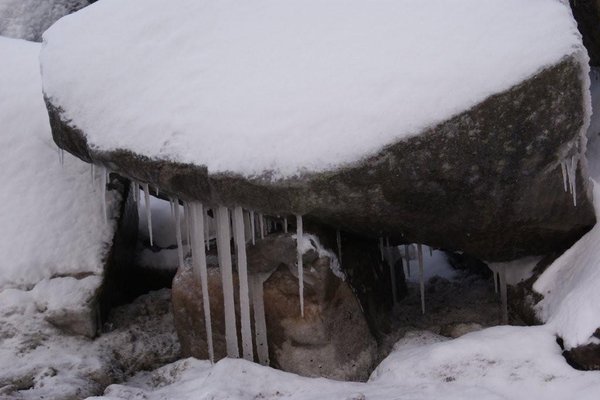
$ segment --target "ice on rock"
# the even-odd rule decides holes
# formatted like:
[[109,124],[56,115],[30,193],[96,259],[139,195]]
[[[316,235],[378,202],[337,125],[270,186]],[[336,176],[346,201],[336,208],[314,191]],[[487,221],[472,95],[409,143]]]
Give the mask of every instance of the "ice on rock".
[[255,245],[256,230],[255,225],[255,215],[254,211],[250,211],[250,215],[251,231],[251,236],[252,244]]
[[175,221],[175,227],[177,247],[178,260],[179,264],[179,268],[184,268],[184,259],[182,238],[181,223],[180,208],[178,199],[173,200],[175,201],[171,200],[171,204],[174,215]]
[[304,293],[303,270],[303,262],[302,257],[303,253],[302,249],[303,237],[303,223],[301,214],[296,216],[297,230],[297,234],[296,238],[297,242],[297,262],[298,274],[299,292],[300,306],[301,316],[304,317]]
[[190,219],[191,224],[190,228],[191,236],[192,258],[194,273],[201,283],[203,300],[203,306],[207,339],[208,352],[210,361],[214,363],[214,355],[212,331],[212,326],[209,295],[208,290],[208,280],[206,256],[205,249],[204,224],[204,211],[202,203],[192,202],[188,206],[190,213]]
[[152,225],[151,212],[150,197],[149,186],[146,182],[143,186],[145,205],[147,221],[148,233],[149,235],[150,245],[153,246],[153,238]]
[[259,213],[258,216],[259,222],[260,238],[263,239],[264,239],[265,226],[264,215],[261,213]]
[[230,231],[229,211],[226,207],[220,206],[216,208],[217,224],[217,243],[219,267],[221,272],[224,301],[225,321],[226,341],[227,353],[229,357],[239,358],[239,353],[236,326],[236,317],[235,313],[231,255],[230,240],[231,236]]
[[424,278],[424,263],[423,258],[422,245],[418,243],[417,248],[418,253],[419,273],[420,292],[421,300],[421,304],[422,314],[425,314],[425,301]]
[[263,286],[265,281],[269,278],[270,274],[255,274],[250,276],[250,293],[252,300],[254,320],[255,338],[258,360],[261,365],[269,365],[268,339],[267,334],[266,319],[264,307],[264,293]]
[[244,214],[241,206],[236,206],[233,211],[233,224],[235,228],[235,242],[237,253],[237,262],[239,281],[240,317],[243,354],[244,359],[251,361],[253,360],[253,353],[249,299],[248,276],[247,268],[246,247],[244,219]]

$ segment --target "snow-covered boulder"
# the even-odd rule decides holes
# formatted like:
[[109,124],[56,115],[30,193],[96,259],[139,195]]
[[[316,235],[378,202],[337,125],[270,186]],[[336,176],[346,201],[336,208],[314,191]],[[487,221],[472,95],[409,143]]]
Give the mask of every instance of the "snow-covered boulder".
[[[250,281],[257,279],[264,288],[264,297],[251,295],[254,311],[256,301],[263,303],[266,322],[266,346],[260,339],[256,340],[256,360],[260,361],[261,349],[268,349],[269,364],[277,368],[305,376],[319,376],[344,380],[366,380],[375,363],[377,347],[359,303],[347,281],[343,280],[335,256],[322,248],[314,236],[310,236],[311,243],[306,246],[311,248],[304,254],[304,318],[300,314],[299,285],[295,267],[296,251],[295,240],[289,235],[282,235],[276,240],[248,247]],[[174,280],[172,289],[174,317],[184,356],[192,356],[202,359],[208,358],[208,353],[201,286],[189,265],[179,270]],[[226,356],[225,318],[222,283],[219,268],[208,268],[208,284],[215,355],[217,360]],[[239,291],[237,273],[233,273],[235,292]],[[239,299],[236,294],[236,312],[239,320]],[[255,322],[260,319],[253,313]],[[273,248],[270,253],[265,247]],[[273,258],[265,257],[269,253]]]
[[96,0],[0,0],[0,36],[4,36],[34,41],[41,41],[42,33],[55,22],[62,17],[78,10],[86,6]]
[[[199,200],[212,204],[239,205],[275,215],[304,214],[346,231],[461,250],[487,260],[505,260],[567,247],[593,225],[595,217],[589,198],[586,166],[580,161],[586,145],[581,141],[589,121],[588,59],[569,6],[558,0],[458,0],[449,8],[445,0],[386,0],[375,3],[356,0],[224,1],[209,3],[181,0],[166,8],[161,0],[105,0],[63,19],[46,32],[41,60],[45,93],[56,143],[86,161],[108,164],[113,170],[187,200]],[[563,190],[563,177],[568,174],[567,192]]]

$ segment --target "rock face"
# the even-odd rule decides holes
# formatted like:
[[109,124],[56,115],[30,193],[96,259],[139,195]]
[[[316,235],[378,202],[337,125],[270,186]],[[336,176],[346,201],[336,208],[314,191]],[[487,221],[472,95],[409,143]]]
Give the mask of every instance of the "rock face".
[[54,139],[58,145],[88,162],[102,163],[120,174],[160,187],[161,191],[185,199],[200,200],[208,204],[238,205],[273,215],[301,214],[342,230],[375,238],[384,235],[398,241],[429,244],[435,247],[462,251],[489,261],[505,261],[529,255],[537,255],[568,247],[594,224],[595,218],[591,204],[585,163],[577,163],[576,208],[570,194],[564,192],[560,161],[571,156],[584,159],[580,141],[586,110],[581,64],[572,56],[558,64],[541,71],[535,76],[505,92],[495,95],[448,120],[430,128],[418,136],[393,144],[360,164],[327,173],[317,173],[275,182],[263,178],[243,179],[238,176],[209,174],[204,167],[150,159],[125,151],[100,152],[89,148],[83,132],[68,124],[59,110],[47,100]]
[[43,32],[55,22],[62,17],[78,10],[86,6],[96,0],[46,0],[41,2],[37,0],[5,0],[0,5],[0,35],[5,36],[33,41],[41,41]]
[[600,25],[600,0],[569,0],[575,18],[578,24],[578,28],[583,37],[583,43],[587,49],[590,57],[590,64],[596,66],[600,66],[600,29],[598,28]]
[[[600,370],[600,344],[596,343],[586,344],[563,352],[563,355],[570,365],[581,370]],[[600,328],[598,328],[593,335],[595,340],[600,340]]]
[[[295,274],[295,241],[288,235],[270,236],[247,249],[250,274],[271,274],[264,283],[264,300],[270,361],[272,366],[306,376],[318,376],[348,380],[366,380],[372,368],[376,353],[376,344],[371,334],[360,305],[348,284],[335,275],[330,268],[330,258],[321,256],[312,251],[304,254],[305,316],[301,318],[298,291],[298,280]],[[181,344],[183,356],[208,357],[203,313],[201,288],[190,267],[178,271],[173,283],[173,306],[176,326]],[[223,302],[220,272],[213,266],[209,271],[209,289],[215,357],[219,359],[226,356]],[[234,273],[234,286],[236,290],[236,309],[239,331],[239,306],[237,274]]]

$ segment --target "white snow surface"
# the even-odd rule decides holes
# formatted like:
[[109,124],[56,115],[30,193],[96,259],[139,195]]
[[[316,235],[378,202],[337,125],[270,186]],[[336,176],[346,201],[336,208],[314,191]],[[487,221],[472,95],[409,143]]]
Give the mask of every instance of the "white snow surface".
[[392,143],[410,137],[475,105],[491,95],[502,92],[571,54],[587,59],[569,6],[558,0],[289,0],[219,1],[179,0],[166,3],[162,0],[103,0],[60,20],[44,34],[45,45],[41,58],[45,93],[65,111],[63,118],[84,131],[92,148],[103,150],[126,149],[149,157],[207,166],[210,173],[230,172],[248,176],[262,174],[282,179],[302,172],[321,171],[359,162]]
[[106,400],[127,399],[177,399],[182,400],[219,399],[223,400],[278,399],[386,400],[395,399],[458,399],[462,400],[531,399],[563,400],[572,398],[583,399],[596,399],[600,388],[600,372],[583,372],[572,369],[565,361],[552,333],[544,327],[517,327],[503,326],[471,333],[454,340],[446,341],[429,333],[408,334],[398,342],[393,351],[380,365],[367,383],[342,382],[324,379],[306,378],[265,367],[242,360],[224,359],[211,366],[209,362],[192,359],[181,360],[153,372],[143,372],[125,384],[108,386],[103,397],[93,398]]
[[[56,146],[52,140],[48,118],[42,95],[38,56],[41,45],[21,40],[0,37],[0,120],[2,124],[0,131],[0,146],[2,153],[0,160],[0,243],[0,288],[11,287],[30,287],[46,278],[82,273],[101,274],[105,257],[112,239],[115,226],[114,220],[105,223],[101,210],[100,187],[91,183],[89,165],[65,153],[64,167],[59,164]],[[110,191],[107,199],[110,205],[117,204],[115,195]]]

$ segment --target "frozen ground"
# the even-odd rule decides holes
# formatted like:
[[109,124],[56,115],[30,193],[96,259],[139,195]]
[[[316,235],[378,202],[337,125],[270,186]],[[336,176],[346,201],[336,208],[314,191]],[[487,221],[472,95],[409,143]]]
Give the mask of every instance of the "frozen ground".
[[[278,178],[304,171],[317,171],[359,161],[395,141],[419,134],[422,130],[472,107],[494,93],[504,91],[571,54],[586,54],[568,5],[558,0],[419,0],[292,0],[283,2],[276,0],[202,2],[195,0],[182,0],[165,8],[163,0],[104,0],[62,19],[44,34],[45,44],[41,58],[45,93],[66,112],[62,117],[83,130],[92,147],[101,150],[127,149],[149,157],[206,165],[211,173],[229,171],[246,176],[271,172]],[[582,68],[587,70],[587,55],[582,56]]]
[[566,364],[553,334],[544,327],[507,327],[491,328],[448,341],[427,332],[412,332],[398,342],[394,351],[377,369],[367,383],[351,383],[320,379],[305,378],[241,360],[225,359],[212,366],[207,362],[193,359],[182,360],[153,372],[139,374],[126,385],[113,385],[108,387],[103,397],[94,398],[103,400],[130,399],[162,400],[167,399],[191,400],[218,399],[223,400],[278,399],[337,399],[342,400],[441,399],[479,400],[504,399],[596,399],[600,388],[600,372],[583,372],[575,370]]

